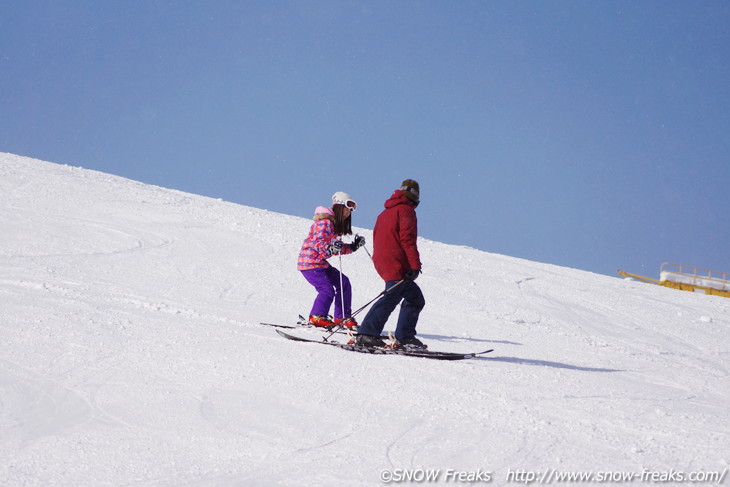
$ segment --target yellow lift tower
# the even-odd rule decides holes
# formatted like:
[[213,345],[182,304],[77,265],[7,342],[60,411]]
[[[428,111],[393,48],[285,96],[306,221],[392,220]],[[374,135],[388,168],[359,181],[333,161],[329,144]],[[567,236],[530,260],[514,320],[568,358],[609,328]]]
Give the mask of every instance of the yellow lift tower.
[[651,283],[671,288],[698,293],[721,296],[726,297],[730,297],[730,273],[714,271],[679,264],[667,263],[663,263],[660,267],[660,280],[634,274],[620,270],[616,272],[626,278],[633,278],[643,282]]

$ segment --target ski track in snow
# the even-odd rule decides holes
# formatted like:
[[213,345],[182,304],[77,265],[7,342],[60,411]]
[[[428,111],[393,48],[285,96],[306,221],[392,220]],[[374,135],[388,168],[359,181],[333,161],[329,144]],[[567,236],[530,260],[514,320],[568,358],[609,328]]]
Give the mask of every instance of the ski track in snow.
[[[724,471],[730,458],[729,299],[691,294],[421,239],[420,244],[425,273],[419,280],[427,300],[418,331],[433,350],[468,351],[496,348],[491,355],[454,363],[353,353],[334,348],[286,341],[259,321],[290,323],[310,308],[314,293],[296,270],[296,255],[311,221],[148,185],[101,173],[0,153],[0,334],[0,486],[100,486],[381,485],[381,470],[426,468],[492,472],[494,485],[505,485],[509,470],[546,471]],[[342,267],[354,283],[354,308],[381,292],[382,284],[365,253],[343,257]],[[380,206],[380,195],[360,198]],[[371,230],[356,229],[371,242]]]

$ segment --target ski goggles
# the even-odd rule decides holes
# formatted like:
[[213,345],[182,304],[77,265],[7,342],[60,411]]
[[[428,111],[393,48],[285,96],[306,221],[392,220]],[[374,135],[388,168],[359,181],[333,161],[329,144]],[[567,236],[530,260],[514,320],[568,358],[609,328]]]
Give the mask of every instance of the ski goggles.
[[350,210],[351,211],[355,211],[357,206],[357,203],[353,200],[347,200],[345,201],[334,201],[334,204],[339,204],[344,206]]

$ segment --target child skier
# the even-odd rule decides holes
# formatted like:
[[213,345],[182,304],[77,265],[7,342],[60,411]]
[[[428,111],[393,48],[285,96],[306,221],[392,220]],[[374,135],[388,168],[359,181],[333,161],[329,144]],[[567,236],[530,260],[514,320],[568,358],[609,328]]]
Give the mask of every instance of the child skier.
[[[298,269],[318,293],[310,312],[309,323],[315,326],[328,327],[339,324],[352,328],[358,324],[350,317],[351,311],[352,288],[348,277],[326,262],[332,255],[344,255],[352,253],[365,244],[365,238],[356,234],[353,243],[346,244],[341,241],[341,235],[351,235],[351,214],[358,206],[347,193],[337,192],[332,197],[333,207],[329,208],[320,206],[315,209],[314,221],[307,236],[302,245],[298,258]],[[335,301],[334,320],[328,315],[333,300]]]

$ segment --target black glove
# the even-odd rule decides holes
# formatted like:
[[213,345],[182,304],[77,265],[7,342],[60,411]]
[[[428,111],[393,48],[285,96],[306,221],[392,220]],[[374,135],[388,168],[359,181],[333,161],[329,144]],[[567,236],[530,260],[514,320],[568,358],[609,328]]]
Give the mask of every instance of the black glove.
[[419,275],[422,271],[420,269],[418,270],[411,270],[407,271],[403,279],[407,281],[415,281]]
[[332,242],[328,248],[328,251],[330,255],[337,255],[341,253],[343,245],[343,242],[340,240],[334,240],[336,241]]
[[359,248],[365,245],[366,242],[365,238],[359,235],[356,235],[353,242],[350,245],[353,252],[357,250]]

